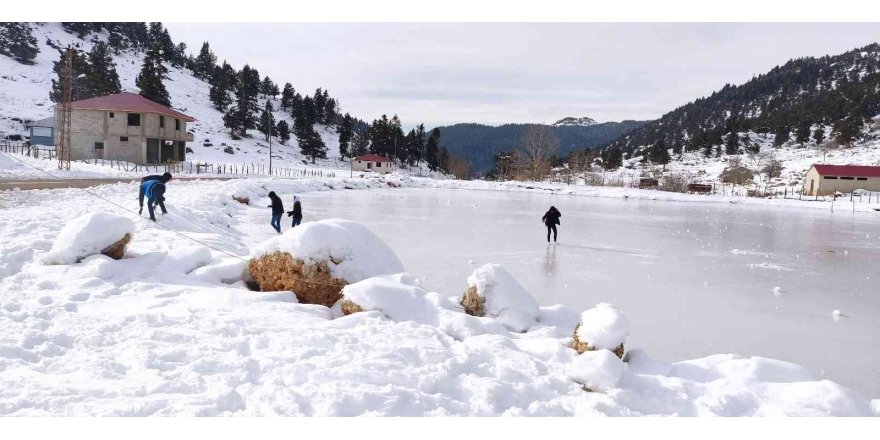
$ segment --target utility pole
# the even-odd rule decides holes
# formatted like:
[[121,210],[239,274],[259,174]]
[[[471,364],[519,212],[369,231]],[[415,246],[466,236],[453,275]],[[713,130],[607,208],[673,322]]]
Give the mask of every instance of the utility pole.
[[66,51],[64,65],[64,78],[63,83],[60,125],[60,129],[58,143],[58,169],[69,171],[70,167],[72,101],[73,76],[72,59],[74,51],[69,45]]
[[269,147],[269,174],[271,177],[272,173],[272,129],[274,128],[273,117],[272,112],[268,112],[269,118],[268,116],[267,124],[269,125],[267,128],[267,132]]

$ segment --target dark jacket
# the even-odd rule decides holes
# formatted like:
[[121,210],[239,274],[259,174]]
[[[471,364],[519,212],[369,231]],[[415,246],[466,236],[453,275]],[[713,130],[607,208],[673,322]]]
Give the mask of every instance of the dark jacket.
[[274,192],[269,192],[269,196],[272,202],[268,207],[272,208],[272,215],[280,215],[284,213],[284,209],[282,201]]
[[162,181],[164,176],[160,175],[150,175],[141,179],[141,183],[144,183],[148,181],[154,181],[152,180],[158,181]]
[[560,220],[561,214],[555,207],[551,207],[544,215],[542,218],[543,223],[548,226],[559,225],[561,224]]
[[302,212],[301,205],[300,201],[295,201],[294,203],[293,210],[288,212],[288,216],[296,218],[302,219]]

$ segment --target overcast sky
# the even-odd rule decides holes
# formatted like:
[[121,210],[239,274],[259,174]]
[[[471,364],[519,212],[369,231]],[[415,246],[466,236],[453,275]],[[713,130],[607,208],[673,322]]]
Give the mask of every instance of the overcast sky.
[[207,40],[220,60],[225,59],[237,69],[248,63],[281,85],[289,81],[301,93],[311,94],[318,87],[326,88],[341,102],[342,110],[369,121],[383,114],[398,114],[407,126],[423,122],[429,127],[460,122],[499,124],[509,122],[553,122],[565,116],[588,116],[601,121],[656,118],[678,106],[717,90],[726,83],[739,84],[794,57],[836,54],[880,40],[880,23],[862,24],[510,24],[404,24],[192,23],[165,23],[175,41],[183,41],[195,52]]

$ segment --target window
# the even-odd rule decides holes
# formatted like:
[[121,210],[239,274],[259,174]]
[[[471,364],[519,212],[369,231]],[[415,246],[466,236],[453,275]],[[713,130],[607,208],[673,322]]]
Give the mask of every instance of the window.
[[97,150],[103,150],[104,148],[104,143],[102,142],[95,142],[94,144],[94,148]]
[[159,115],[159,124],[160,128],[164,128],[165,126],[165,120],[164,116]]
[[836,180],[839,178],[835,176],[824,176],[823,178],[827,180]]
[[120,142],[126,142],[128,141],[128,137],[127,136],[123,136],[121,137],[120,138]]
[[180,130],[180,121],[179,119],[175,119],[175,130]]
[[109,114],[109,118],[114,118],[114,112],[110,112]]
[[854,180],[854,177],[840,177],[841,180]]
[[39,137],[52,137],[52,129],[47,127],[32,127],[32,136]]
[[382,162],[376,162],[376,166],[377,168],[382,166],[381,163]]
[[861,181],[865,181],[868,179],[865,177],[858,177],[857,180]]
[[134,113],[130,113],[128,114],[127,115],[127,125],[130,126],[139,126],[141,125],[141,121],[140,114]]

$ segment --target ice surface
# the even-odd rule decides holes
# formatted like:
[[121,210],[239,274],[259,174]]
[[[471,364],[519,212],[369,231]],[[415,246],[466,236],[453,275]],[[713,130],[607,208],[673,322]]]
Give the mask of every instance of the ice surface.
[[478,295],[485,298],[484,308],[486,316],[495,317],[504,325],[514,331],[524,331],[533,325],[538,317],[539,309],[538,303],[531,296],[513,277],[508,271],[498,264],[487,264],[475,270],[467,279],[468,287],[476,287]]
[[608,303],[601,303],[592,308],[585,311],[581,314],[581,320],[577,332],[579,340],[586,343],[595,348],[613,350],[625,342],[625,338],[629,335],[630,329],[629,323],[623,312]]
[[334,278],[355,282],[378,275],[402,272],[403,266],[392,250],[365,226],[356,222],[342,219],[327,219],[313,222],[306,222],[295,228],[290,229],[280,236],[267,240],[254,250],[253,256],[256,257],[277,252],[284,252],[304,261],[325,262],[335,259],[335,264],[328,265]]
[[69,221],[60,232],[49,253],[45,255],[44,260],[47,264],[70,264],[75,263],[88,256],[100,253],[104,249],[123,238],[127,234],[134,234],[135,226],[133,221],[127,217],[107,212],[95,212],[82,215]]

